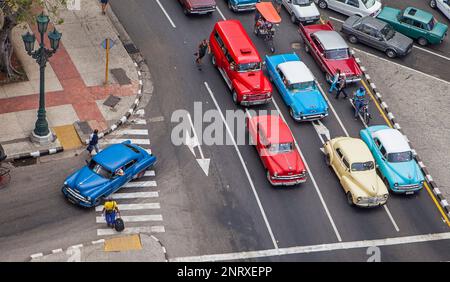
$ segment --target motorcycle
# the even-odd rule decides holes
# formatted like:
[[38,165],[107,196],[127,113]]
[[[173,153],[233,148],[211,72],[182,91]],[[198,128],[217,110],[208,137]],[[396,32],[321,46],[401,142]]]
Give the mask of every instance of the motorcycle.
[[263,38],[265,42],[269,45],[271,52],[274,53],[275,51],[274,41],[273,41],[275,34],[275,25],[278,25],[281,21],[281,19],[274,7],[272,3],[268,2],[262,2],[256,4],[256,13],[254,29],[254,34],[259,37]]
[[[360,109],[358,114],[362,120],[366,125],[369,125],[370,119],[372,119],[371,115],[369,112],[369,102],[366,98],[365,100],[364,98],[362,107]],[[352,106],[356,111],[356,98],[354,97],[349,99]]]

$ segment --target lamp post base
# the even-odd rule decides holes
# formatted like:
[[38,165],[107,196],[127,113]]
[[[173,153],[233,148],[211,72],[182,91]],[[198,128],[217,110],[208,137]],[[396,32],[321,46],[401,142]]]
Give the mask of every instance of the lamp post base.
[[47,145],[51,143],[55,140],[55,137],[51,131],[50,131],[48,135],[44,136],[42,136],[36,135],[34,131],[33,130],[30,137],[32,142],[41,145]]

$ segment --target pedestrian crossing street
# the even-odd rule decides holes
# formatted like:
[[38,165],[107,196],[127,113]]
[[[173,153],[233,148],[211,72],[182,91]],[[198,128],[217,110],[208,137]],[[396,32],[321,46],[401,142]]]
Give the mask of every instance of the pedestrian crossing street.
[[[156,175],[153,167],[145,172],[143,178],[132,180],[111,196],[118,204],[125,227],[121,234],[152,233],[166,232],[163,223],[163,218],[160,212],[159,193],[157,188]],[[148,129],[145,129],[147,122],[143,117],[145,112],[141,110],[131,117],[130,125],[126,128],[116,130],[109,135],[99,141],[100,150],[110,145],[120,143],[124,141],[129,140],[147,150],[151,154],[150,141]],[[106,236],[118,234],[114,229],[107,227],[105,219],[102,215],[103,206],[99,206],[95,207],[96,215],[95,221],[97,225],[97,236]]]

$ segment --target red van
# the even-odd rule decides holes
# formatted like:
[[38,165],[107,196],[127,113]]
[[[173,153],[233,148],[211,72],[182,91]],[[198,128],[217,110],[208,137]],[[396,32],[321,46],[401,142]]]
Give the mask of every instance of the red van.
[[272,87],[269,81],[262,72],[262,61],[255,47],[239,20],[228,20],[222,21],[216,23],[210,36],[211,56],[212,64],[217,67],[232,92],[233,101],[237,104],[247,106],[267,103],[271,101],[272,97]]

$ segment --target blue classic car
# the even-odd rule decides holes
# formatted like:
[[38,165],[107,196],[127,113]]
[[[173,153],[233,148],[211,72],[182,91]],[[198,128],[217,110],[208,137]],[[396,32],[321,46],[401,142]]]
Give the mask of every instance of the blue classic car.
[[155,164],[156,160],[155,156],[150,154],[139,146],[133,144],[128,140],[123,143],[112,145],[103,150],[92,158],[88,164],[71,175],[67,177],[62,188],[62,192],[67,199],[74,204],[86,207],[93,207],[102,203],[102,200],[118,190],[125,184],[134,178],[143,176],[146,170]]
[[258,3],[262,1],[260,0],[225,0],[229,3],[228,4],[229,9],[235,12],[244,11],[254,10],[255,8],[256,3]]
[[276,86],[284,101],[290,109],[290,114],[295,121],[307,121],[321,119],[328,115],[328,105],[318,87],[316,80],[311,72],[295,53],[290,54],[283,54],[270,56],[266,56],[265,60],[270,79]]
[[402,193],[411,194],[423,188],[424,178],[419,166],[414,158],[410,147],[404,136],[397,130],[384,125],[372,126],[360,131],[360,135],[362,139],[368,146],[376,161],[378,168],[381,173],[386,186],[396,193]]

